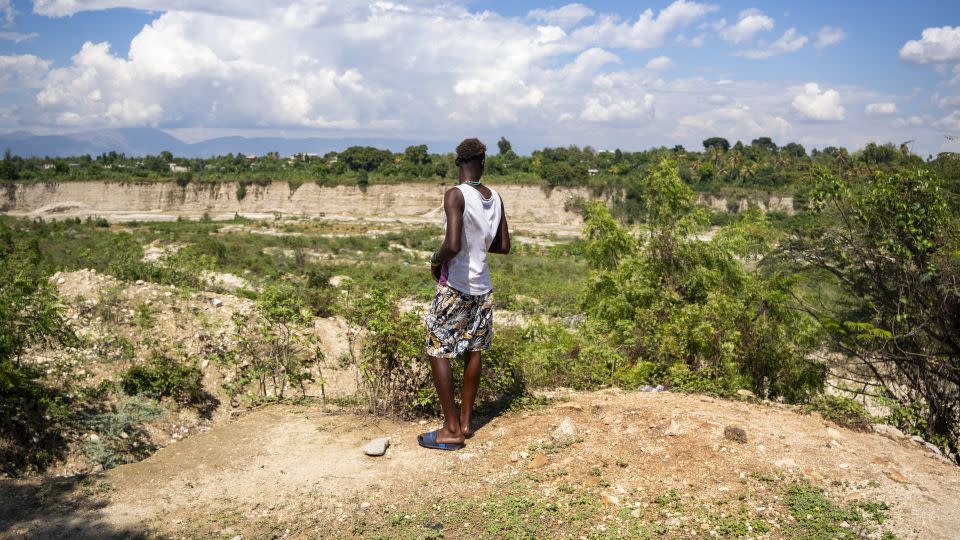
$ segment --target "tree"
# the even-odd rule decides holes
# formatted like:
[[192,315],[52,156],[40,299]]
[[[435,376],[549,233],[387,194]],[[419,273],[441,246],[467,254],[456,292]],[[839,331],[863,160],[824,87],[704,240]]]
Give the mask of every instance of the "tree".
[[773,153],[778,153],[778,146],[774,143],[770,137],[760,137],[751,141],[751,146],[766,152]]
[[720,137],[710,137],[712,138],[705,139],[702,143],[705,150],[709,150],[712,148],[720,148],[725,154],[730,148],[730,144],[728,140],[724,138]]
[[19,178],[19,168],[9,148],[4,151],[3,159],[0,163],[0,180],[15,180]]
[[616,382],[623,385],[664,384],[678,388],[731,394],[740,388],[749,388],[760,395],[801,401],[822,390],[825,378],[824,366],[807,358],[817,343],[810,319],[787,308],[784,282],[775,275],[768,278],[758,272],[750,271],[736,258],[766,252],[775,240],[761,213],[748,215],[737,228],[704,242],[694,235],[706,222],[702,211],[694,210],[696,195],[681,181],[676,163],[665,159],[637,182],[641,207],[640,234],[635,237],[614,221],[601,202],[588,207],[584,251],[592,270],[582,305],[587,317],[578,334],[577,354],[603,364],[591,373],[594,384]]
[[499,155],[504,156],[512,151],[512,146],[510,142],[506,138],[502,136],[498,142]]
[[860,153],[859,158],[865,163],[875,165],[879,165],[896,161],[901,156],[897,148],[891,142],[883,145],[878,145],[873,142],[869,142]]
[[782,152],[793,158],[802,158],[807,157],[805,149],[801,144],[792,142],[783,147]]
[[840,375],[874,389],[900,406],[900,426],[957,452],[960,433],[960,268],[960,223],[946,202],[941,179],[923,168],[907,172],[877,174],[867,182],[846,179],[825,171],[818,172],[819,187],[812,200],[822,215],[818,227],[797,231],[796,237],[784,246],[783,254],[795,272],[803,272],[814,282],[829,286],[833,297],[842,292],[842,301],[824,302],[798,297],[801,307],[817,319],[837,350],[848,356]]
[[350,170],[355,171],[361,171],[373,172],[385,161],[392,158],[393,154],[388,150],[381,150],[373,147],[365,146],[351,146],[338,155],[338,159],[343,161]]
[[421,165],[430,163],[431,159],[429,155],[427,145],[421,144],[422,145],[410,146],[405,149],[404,156],[408,162],[414,165]]
[[564,161],[555,161],[557,162],[546,163],[541,170],[541,176],[547,183],[548,187],[554,187],[566,185],[573,185],[585,181],[587,177],[587,172],[585,168],[581,166],[573,166]]

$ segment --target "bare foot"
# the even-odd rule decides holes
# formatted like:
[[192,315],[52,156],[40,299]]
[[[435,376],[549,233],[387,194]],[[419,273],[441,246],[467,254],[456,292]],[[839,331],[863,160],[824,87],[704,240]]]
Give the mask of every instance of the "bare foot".
[[470,439],[474,434],[474,430],[469,419],[462,418],[460,423],[461,427],[460,432],[464,438]]

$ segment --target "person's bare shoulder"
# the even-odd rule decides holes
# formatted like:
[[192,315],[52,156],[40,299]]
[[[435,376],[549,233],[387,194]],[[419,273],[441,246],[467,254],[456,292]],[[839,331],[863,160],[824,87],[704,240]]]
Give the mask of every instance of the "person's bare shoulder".
[[444,199],[444,207],[461,208],[464,206],[464,200],[462,192],[458,187],[455,186],[450,188],[445,192]]

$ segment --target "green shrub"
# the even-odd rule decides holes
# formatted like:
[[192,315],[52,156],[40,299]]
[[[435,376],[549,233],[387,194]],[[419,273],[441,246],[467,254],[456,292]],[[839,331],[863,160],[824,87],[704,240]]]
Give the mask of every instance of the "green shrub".
[[89,414],[81,420],[80,427],[95,434],[96,438],[89,438],[83,445],[83,450],[87,457],[106,468],[110,468],[120,464],[138,461],[150,455],[156,448],[143,429],[143,424],[161,418],[165,411],[152,401],[139,397],[130,397],[120,401],[117,405],[105,411]]
[[246,185],[244,181],[240,181],[237,185],[236,192],[236,197],[238,201],[242,201],[245,197],[247,193]]
[[[796,227],[779,254],[790,263],[790,271],[804,276],[819,287],[834,288],[841,300],[827,303],[817,296],[804,300],[800,307],[816,317],[831,340],[834,349],[848,355],[850,376],[882,385],[880,393],[925,416],[922,423],[913,424],[925,430],[925,438],[946,441],[953,453],[960,451],[960,346],[957,340],[960,318],[960,220],[951,205],[942,179],[922,165],[894,173],[879,172],[868,178],[840,177],[824,168],[816,171],[811,203],[817,219],[808,226]],[[880,147],[872,146],[864,155]]]
[[121,375],[121,386],[128,395],[143,395],[157,399],[167,397],[172,399],[180,405],[196,405],[201,403],[206,399],[202,383],[202,371],[194,365],[186,365],[162,355],[156,355],[143,365],[134,366]]
[[430,375],[430,368],[423,353],[424,333],[422,321],[412,313],[401,313],[398,306],[399,294],[380,288],[368,290],[352,287],[340,311],[348,321],[362,330],[348,336],[352,357],[360,369],[362,385],[371,413],[408,415],[431,408],[435,400]]
[[[317,382],[323,384],[320,365],[324,357],[315,333],[306,330],[313,324],[313,314],[301,292],[288,284],[270,284],[256,298],[256,308],[248,313],[238,312],[233,315],[235,348],[218,355],[218,361],[227,374],[223,385],[233,400],[244,394],[252,402],[286,399],[289,390],[297,390],[301,398],[306,396],[306,382]],[[318,382],[314,370],[321,376]]]
[[588,319],[582,344],[597,350],[572,363],[569,373],[583,368],[581,361],[591,362],[590,383],[601,381],[629,386],[661,383],[680,389],[728,394],[744,386],[763,396],[780,397],[793,402],[803,401],[823,390],[826,367],[807,358],[818,342],[815,325],[809,318],[789,308],[789,281],[749,270],[737,257],[755,256],[769,250],[771,234],[760,216],[752,214],[737,222],[736,227],[707,243],[693,236],[705,222],[701,214],[693,210],[694,194],[680,182],[675,163],[665,161],[638,184],[636,196],[642,233],[636,238],[616,223],[601,202],[587,207],[585,255],[593,268],[582,303]]
[[20,361],[28,347],[73,343],[75,338],[62,316],[62,307],[41,266],[42,259],[39,243],[36,238],[25,238],[21,231],[8,227],[0,221],[0,472],[15,476],[30,471],[41,471],[48,465],[64,455],[66,448],[63,432],[69,425],[72,415],[68,394],[43,383],[43,371]]
[[41,382],[42,372],[28,367],[17,367],[10,359],[0,359],[0,472],[7,475],[16,476],[34,471],[39,472],[65,455],[67,446],[64,433],[72,422],[73,415],[68,397],[64,393]]
[[844,427],[860,431],[869,431],[873,423],[872,417],[861,403],[848,397],[831,395],[823,395],[813,400],[805,406],[806,410],[819,412],[823,417]]

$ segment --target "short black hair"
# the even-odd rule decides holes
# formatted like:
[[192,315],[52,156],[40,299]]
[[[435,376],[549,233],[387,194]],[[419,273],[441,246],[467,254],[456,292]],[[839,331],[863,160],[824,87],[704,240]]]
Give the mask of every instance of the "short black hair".
[[481,160],[485,158],[486,147],[478,138],[467,138],[460,143],[456,148],[456,164],[459,165],[479,159]]

